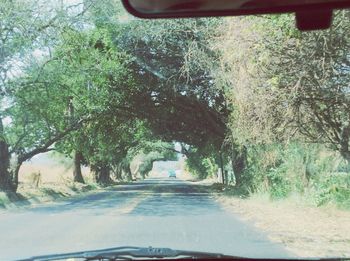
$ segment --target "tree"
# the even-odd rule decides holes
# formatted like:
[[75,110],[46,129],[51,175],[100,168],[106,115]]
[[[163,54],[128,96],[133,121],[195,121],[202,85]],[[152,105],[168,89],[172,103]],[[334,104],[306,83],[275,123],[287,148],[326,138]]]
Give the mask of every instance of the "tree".
[[0,4],[1,27],[0,34],[1,43],[0,58],[0,102],[1,106],[0,113],[0,149],[1,153],[0,183],[0,189],[7,191],[16,189],[17,184],[12,182],[12,178],[16,179],[18,166],[12,168],[9,163],[15,147],[21,142],[21,137],[13,143],[10,143],[7,132],[7,127],[4,123],[4,118],[7,121],[12,120],[10,116],[7,112],[7,109],[13,100],[9,95],[8,83],[13,78],[21,71],[21,67],[25,64],[28,54],[32,52],[41,45],[42,35],[48,35],[50,26],[55,24],[56,16],[46,16],[47,12],[43,11],[43,6],[36,5],[34,1],[27,0],[23,1],[14,1],[2,1]]
[[0,102],[1,106],[0,115],[0,169],[0,190],[11,190],[12,185],[11,180],[11,175],[8,170],[10,161],[10,157],[9,146],[6,138],[3,120],[4,118],[3,111],[3,107],[5,107],[5,96],[7,91],[6,88],[6,83],[11,70],[11,60],[17,55],[23,53],[23,49],[29,46],[30,42],[25,39],[23,29],[22,31],[19,25],[26,22],[26,16],[30,16],[30,7],[26,9],[16,1],[12,2],[7,1],[0,3],[1,28],[0,33],[1,45],[2,47],[0,51]]
[[[213,79],[209,69],[192,56],[200,55],[207,57],[207,65],[216,58],[207,46],[209,38],[221,20],[215,19],[173,20],[153,21],[148,21],[130,18],[119,7],[117,2],[103,1],[92,13],[97,27],[108,31],[112,36],[116,45],[131,57],[131,67],[134,77],[137,82],[137,87],[133,92],[129,92],[130,110],[137,117],[148,122],[154,134],[168,141],[178,140],[197,146],[204,146],[208,143],[214,143],[219,149],[225,136],[226,128],[225,124],[228,114],[222,92],[214,88]],[[102,15],[108,19],[96,19]],[[111,13],[118,13],[118,15],[111,15]]]
[[[309,142],[324,144],[339,152],[350,163],[349,140],[350,136],[349,119],[349,99],[348,90],[349,74],[349,64],[348,58],[349,46],[348,27],[349,11],[338,11],[334,17],[334,26],[330,30],[301,33],[294,29],[294,22],[291,16],[275,16],[240,20],[241,24],[246,26],[246,33],[242,38],[246,37],[244,52],[244,57],[235,54],[236,60],[230,60],[230,73],[236,75],[235,80],[232,84],[235,92],[231,97],[237,112],[232,122],[234,134],[241,130],[238,136],[251,140],[264,142],[285,141],[292,139],[305,139]],[[242,39],[235,38],[236,43],[243,43]]]
[[68,30],[63,34],[61,45],[56,47],[53,58],[40,73],[38,77],[42,82],[46,82],[46,88],[59,90],[55,95],[57,99],[69,101],[68,112],[74,108],[74,115],[70,112],[67,119],[62,111],[67,105],[59,110],[50,102],[43,106],[47,110],[53,110],[61,115],[60,120],[51,118],[56,122],[62,121],[64,125],[73,121],[89,118],[87,122],[76,131],[72,132],[57,143],[57,149],[69,156],[74,155],[76,164],[74,172],[79,173],[79,166],[82,160],[91,166],[94,171],[97,183],[109,183],[109,171],[112,167],[113,161],[120,154],[125,155],[124,143],[130,141],[121,136],[129,134],[130,115],[123,108],[125,101],[126,90],[132,89],[134,85],[127,67],[127,57],[117,50],[113,45],[107,32],[92,29],[88,31],[80,32],[73,30]]
[[159,161],[177,160],[177,153],[174,149],[174,145],[173,144],[160,141],[143,140],[138,146],[132,149],[130,155],[132,155],[132,159],[130,163],[132,165],[136,165],[136,168],[132,171],[134,176],[138,176],[142,178],[146,178],[153,167],[154,162]]
[[290,142],[323,144],[341,153],[346,160],[348,156],[348,135],[347,130],[349,114],[348,85],[348,62],[349,40],[346,33],[349,29],[347,23],[349,16],[347,11],[336,12],[334,19],[335,26],[328,30],[302,33],[295,29],[294,18],[289,15],[285,15],[233,18],[226,19],[221,29],[222,35],[214,39],[211,45],[220,57],[220,65],[215,74],[215,81],[217,86],[224,89],[228,104],[231,110],[228,135],[225,143],[227,147],[232,147],[233,168],[237,179],[237,173],[243,173],[243,177],[239,175],[238,180],[245,182],[244,174],[252,174],[253,166],[246,166],[252,162],[248,158],[256,157],[255,150],[264,150],[270,147],[290,144]]
[[[350,151],[349,147],[350,129],[349,121],[350,115],[349,98],[349,60],[348,53],[350,50],[350,38],[347,36],[350,29],[348,22],[350,17],[348,11],[340,11],[335,14],[332,29],[305,34],[296,34],[286,35],[288,44],[284,44],[275,51],[276,56],[275,63],[269,74],[270,77],[274,76],[276,80],[276,86],[282,94],[290,99],[283,101],[290,107],[291,113],[291,127],[297,127],[299,132],[311,142],[321,143],[325,144],[335,150],[339,151],[343,158],[347,160],[350,166]],[[286,93],[290,93],[287,97]]]
[[[24,6],[17,1],[2,3],[5,19],[2,41],[5,41],[2,56],[2,73],[3,79],[1,93],[6,108],[0,112],[1,126],[1,158],[3,162],[0,175],[0,181],[5,182],[0,186],[4,190],[16,190],[18,185],[18,173],[22,163],[39,153],[43,153],[53,149],[53,145],[75,130],[81,127],[82,122],[92,119],[91,111],[82,110],[82,102],[77,109],[74,118],[67,121],[66,117],[67,105],[75,91],[80,87],[71,88],[73,83],[63,77],[70,74],[65,70],[73,68],[77,63],[71,62],[71,67],[67,66],[61,69],[58,58],[68,58],[58,51],[52,54],[52,49],[59,45],[81,25],[81,20],[75,18],[81,16],[90,5],[86,4],[82,10],[74,13],[73,17],[69,11],[69,7],[62,7],[58,10],[39,13],[44,7],[37,4],[33,1],[28,1],[28,6]],[[9,69],[11,64],[16,64],[17,58],[22,68],[16,68],[18,75],[7,77],[13,72]],[[46,53],[39,57],[34,55],[35,51]],[[4,126],[2,119],[6,118],[9,123]],[[107,70],[111,68],[104,64]],[[9,165],[10,159],[13,164]],[[57,31],[53,32],[52,27]],[[90,108],[96,112],[98,110]],[[76,76],[75,80],[80,79]]]
[[[124,108],[134,117],[147,122],[154,135],[165,141],[181,141],[199,148],[212,146],[221,153],[227,130],[227,120],[229,113],[223,90],[215,87],[213,73],[214,62],[217,58],[216,53],[210,47],[209,39],[215,35],[216,29],[222,22],[218,19],[205,19],[162,21],[147,21],[131,18],[122,11],[116,2],[102,1],[101,5],[97,6],[90,11],[92,19],[99,30],[107,30],[112,36],[115,45],[127,53],[131,60],[130,65],[137,87],[128,93],[128,102]],[[99,19],[102,15],[103,19]]]

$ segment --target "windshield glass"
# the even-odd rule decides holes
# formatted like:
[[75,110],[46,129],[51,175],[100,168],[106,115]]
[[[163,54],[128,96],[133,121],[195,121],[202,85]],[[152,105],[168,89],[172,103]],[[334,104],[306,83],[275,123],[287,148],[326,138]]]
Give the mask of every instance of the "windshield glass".
[[129,15],[118,0],[13,0],[0,2],[0,260],[9,260],[37,256],[126,246],[168,248],[179,250],[211,252],[243,257],[277,258],[350,257],[350,88],[350,14],[348,10],[334,12],[332,29],[320,31],[301,32],[297,30],[293,15],[278,15],[214,18],[142,20]]

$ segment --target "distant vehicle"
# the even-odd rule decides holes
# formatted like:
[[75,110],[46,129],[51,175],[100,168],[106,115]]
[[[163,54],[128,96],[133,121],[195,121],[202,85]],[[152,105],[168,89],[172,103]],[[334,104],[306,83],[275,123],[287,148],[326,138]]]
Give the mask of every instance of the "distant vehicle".
[[172,171],[169,171],[168,177],[171,178],[176,178],[176,174],[174,170],[170,170]]

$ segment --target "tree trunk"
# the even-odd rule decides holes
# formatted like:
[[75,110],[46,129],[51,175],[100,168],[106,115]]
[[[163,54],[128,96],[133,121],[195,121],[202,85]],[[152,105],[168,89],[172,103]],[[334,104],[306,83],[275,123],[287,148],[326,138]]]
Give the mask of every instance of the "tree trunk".
[[74,165],[73,176],[73,180],[74,182],[85,183],[82,175],[81,168],[81,162],[83,158],[83,156],[81,152],[79,151],[75,151],[74,158]]
[[106,165],[105,165],[101,168],[100,177],[100,184],[102,184],[106,185],[110,184],[111,180],[110,175],[110,167]]
[[110,175],[110,170],[109,166],[100,164],[99,166],[95,165],[91,166],[91,168],[95,182],[101,185],[106,185],[110,184],[111,180]]
[[12,184],[14,191],[17,191],[19,183],[19,172],[20,168],[22,165],[23,161],[19,161],[17,160],[14,165],[11,169],[12,179]]
[[8,148],[8,146],[6,142],[2,140],[0,140],[0,190],[3,191],[10,191],[14,192],[16,190],[15,189],[12,185],[11,173],[9,172],[10,154]]
[[235,186],[238,187],[242,185],[242,174],[246,167],[247,161],[247,151],[246,147],[241,148],[243,149],[233,151],[232,163],[233,173],[234,171],[235,181],[236,181]]
[[11,173],[9,172],[10,156],[8,145],[5,139],[4,134],[3,125],[1,117],[0,118],[0,190],[3,191],[15,192],[15,188],[13,187],[11,177]]
[[125,167],[125,171],[127,176],[127,180],[130,181],[134,180],[133,179],[132,172],[131,171],[130,164],[127,164]]
[[122,180],[122,163],[118,163],[115,168],[114,175],[116,180]]
[[93,182],[98,183],[99,170],[97,166],[95,165],[90,165],[90,170],[92,174]]
[[226,180],[225,177],[224,164],[222,154],[222,152],[220,152],[220,166],[221,170],[222,184],[225,184]]
[[346,160],[347,164],[347,172],[350,172],[350,151],[345,152],[344,150],[341,154],[344,159]]
[[343,128],[341,133],[340,150],[341,155],[347,162],[347,171],[350,171],[350,152],[349,148],[350,134],[350,123],[347,122]]

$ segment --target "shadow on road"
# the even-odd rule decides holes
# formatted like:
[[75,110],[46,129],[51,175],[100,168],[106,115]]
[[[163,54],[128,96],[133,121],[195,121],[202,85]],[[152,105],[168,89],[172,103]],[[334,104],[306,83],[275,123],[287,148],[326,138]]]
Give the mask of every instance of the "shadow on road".
[[121,185],[96,193],[50,205],[41,206],[32,208],[25,210],[37,213],[48,213],[52,214],[66,212],[78,212],[82,214],[87,213],[97,215],[103,215],[107,213],[113,211],[113,215],[150,216],[188,216],[209,214],[215,212],[221,211],[220,206],[213,201],[210,197],[209,190],[207,186],[196,185],[176,179],[154,178],[127,185]]

